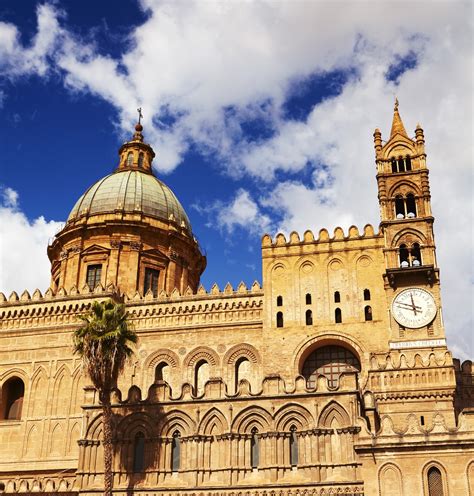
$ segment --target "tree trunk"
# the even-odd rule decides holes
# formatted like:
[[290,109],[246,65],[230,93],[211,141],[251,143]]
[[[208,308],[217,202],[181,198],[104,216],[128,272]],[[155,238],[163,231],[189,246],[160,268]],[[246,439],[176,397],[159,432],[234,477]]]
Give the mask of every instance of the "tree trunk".
[[103,403],[102,407],[103,411],[103,442],[104,464],[104,496],[112,496],[113,480],[112,462],[113,460],[112,437],[112,411],[110,401],[110,399],[106,399]]

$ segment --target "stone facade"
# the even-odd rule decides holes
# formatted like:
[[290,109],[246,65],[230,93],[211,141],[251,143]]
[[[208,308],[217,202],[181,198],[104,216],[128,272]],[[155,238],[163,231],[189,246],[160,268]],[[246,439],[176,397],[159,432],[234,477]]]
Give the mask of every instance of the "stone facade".
[[[93,301],[109,298],[124,302],[140,340],[136,353],[120,380],[114,399],[114,483],[116,495],[268,495],[437,496],[474,494],[474,393],[472,363],[455,361],[445,344],[423,131],[418,125],[415,139],[408,138],[396,106],[390,139],[383,145],[379,130],[374,131],[381,223],[377,233],[372,226],[327,232],[262,237],[263,285],[203,289],[197,282],[206,263],[188,225],[178,225],[175,218],[154,218],[142,212],[92,212],[68,223],[49,249],[52,266],[52,283],[49,291],[0,296],[0,494],[30,493],[100,495],[103,481],[100,404],[71,349],[71,334]],[[153,155],[137,127],[133,140],[122,147],[118,174],[124,169],[150,174]],[[431,295],[437,310],[433,319],[411,328],[393,318],[396,306],[417,318],[425,312],[421,301],[394,299],[411,288],[423,289]],[[88,264],[107,266],[92,289],[87,283]],[[158,266],[156,286],[145,286],[144,269]],[[139,167],[139,152],[146,153]],[[127,163],[130,150],[136,155]]]

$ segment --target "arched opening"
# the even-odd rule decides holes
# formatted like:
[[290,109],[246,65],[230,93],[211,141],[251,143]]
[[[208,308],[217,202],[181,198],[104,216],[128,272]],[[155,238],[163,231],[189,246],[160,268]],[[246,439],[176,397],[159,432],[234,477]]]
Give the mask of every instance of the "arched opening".
[[242,379],[247,379],[250,383],[251,373],[250,367],[252,363],[245,357],[240,357],[237,361],[235,365],[235,392],[239,391],[238,390],[239,384]]
[[258,468],[259,464],[259,444],[258,431],[256,427],[254,427],[251,431],[250,455],[251,467],[254,469]]
[[340,301],[340,293],[341,292],[338,291],[334,292],[334,301],[335,303],[339,303]]
[[392,157],[391,162],[392,173],[396,173],[398,172],[397,167],[397,163],[395,158],[393,158]]
[[408,155],[405,157],[406,171],[411,171],[412,169],[411,159],[409,155]]
[[283,297],[281,296],[277,296],[276,303],[277,306],[282,306],[283,304]]
[[133,471],[135,473],[144,472],[145,444],[145,437],[142,432],[138,432],[135,436],[134,443]]
[[401,195],[397,195],[395,198],[395,215],[397,219],[401,219],[405,218],[405,205],[403,197]]
[[364,301],[369,301],[371,300],[371,296],[370,291],[369,289],[364,289],[363,295],[364,297]]
[[427,474],[427,478],[428,492],[429,496],[444,496],[443,480],[441,472],[438,468],[433,466],[428,470]]
[[422,265],[421,253],[420,246],[418,243],[414,243],[411,248],[411,265],[415,267],[418,266]]
[[276,319],[276,323],[277,327],[283,327],[283,322],[284,324],[283,317],[283,312],[277,312]]
[[406,195],[406,206],[407,218],[413,218],[417,216],[416,205],[415,196],[411,193],[410,193]]
[[204,392],[204,388],[205,384],[209,379],[209,363],[205,360],[201,360],[196,364],[195,371],[194,383],[195,389],[195,394],[200,395]]
[[169,382],[170,367],[169,367],[168,363],[167,363],[163,361],[158,364],[155,369],[155,382],[162,381]]
[[307,310],[305,314],[305,317],[306,325],[313,325],[313,319],[312,312],[311,310]]
[[371,306],[367,305],[366,307],[365,305],[364,311],[365,321],[373,321],[372,310]]
[[405,170],[405,166],[404,159],[403,157],[399,157],[397,161],[398,167],[398,172],[404,172]]
[[133,153],[131,152],[129,152],[127,156],[127,166],[131,166],[133,163]]
[[310,305],[312,303],[312,299],[311,294],[307,293],[305,297],[305,301],[307,305]]
[[340,308],[336,308],[335,311],[335,323],[342,323],[342,312]]
[[290,463],[292,467],[296,467],[298,464],[299,453],[298,452],[298,441],[296,433],[296,428],[293,424],[290,428],[290,436],[289,440],[290,456]]
[[399,248],[399,263],[401,268],[409,267],[409,255],[407,247],[405,244],[401,244]]
[[181,436],[179,431],[175,431],[173,434],[171,446],[171,468],[172,472],[178,472],[180,468],[180,457],[181,447],[180,438]]
[[144,153],[142,152],[139,153],[138,162],[138,166],[139,168],[143,168],[144,158]]
[[332,345],[328,345],[314,350],[306,359],[302,368],[302,374],[306,380],[307,388],[314,388],[316,385],[317,377],[322,375],[327,378],[329,387],[332,388],[337,388],[340,375],[344,372],[359,372],[361,369],[359,360],[352,352],[347,349],[340,346]]
[[20,420],[21,418],[24,395],[24,383],[19,377],[12,377],[3,384],[1,398],[1,406],[0,419],[5,420]]

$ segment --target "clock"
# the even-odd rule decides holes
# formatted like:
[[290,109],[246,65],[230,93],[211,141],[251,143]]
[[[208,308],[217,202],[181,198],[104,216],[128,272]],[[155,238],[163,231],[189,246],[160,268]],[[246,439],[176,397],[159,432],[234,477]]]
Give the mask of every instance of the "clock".
[[427,325],[432,322],[437,313],[437,309],[435,301],[431,293],[421,288],[408,288],[400,292],[394,299],[392,303],[392,314],[397,322],[404,327],[416,329]]

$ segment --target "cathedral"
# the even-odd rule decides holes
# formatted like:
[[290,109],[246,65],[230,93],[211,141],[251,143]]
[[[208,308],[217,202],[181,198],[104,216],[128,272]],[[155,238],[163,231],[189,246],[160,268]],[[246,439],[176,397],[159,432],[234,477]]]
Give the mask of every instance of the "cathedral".
[[262,284],[203,288],[199,279],[207,264],[187,215],[174,193],[156,176],[152,166],[154,151],[145,141],[140,121],[131,139],[121,146],[116,171],[98,180],[75,203],[64,226],[47,248],[51,266],[51,283],[47,291],[0,293],[0,495],[27,494],[98,496],[103,490],[102,407],[72,348],[72,334],[94,301],[114,300],[123,303],[140,340],[113,396],[114,495],[121,496],[453,496],[474,495],[474,393],[472,364],[454,359],[446,344],[423,128],[419,124],[410,138],[400,116],[396,102],[388,141],[377,128],[373,134],[381,225],[310,232],[262,236]]

